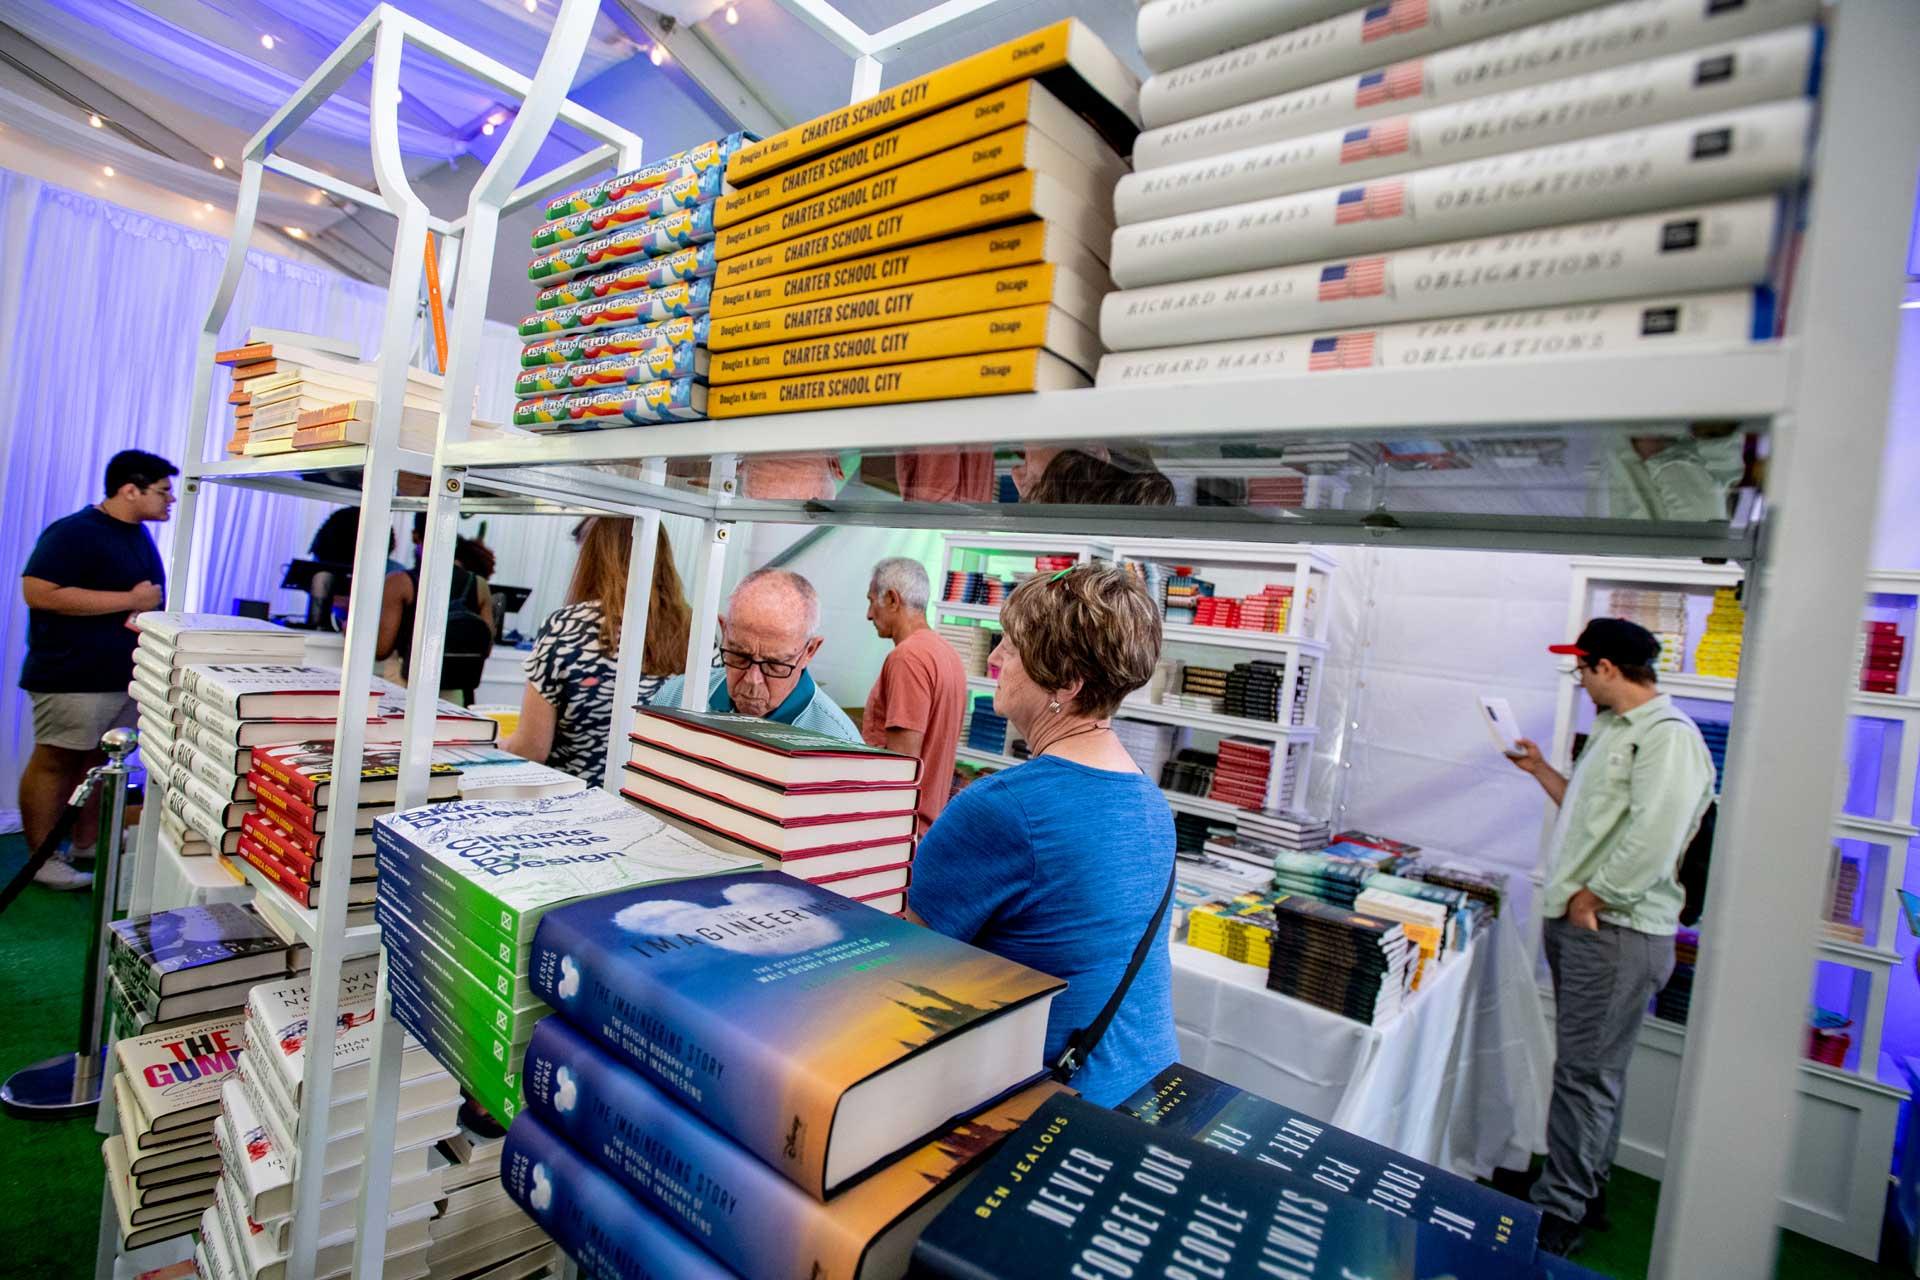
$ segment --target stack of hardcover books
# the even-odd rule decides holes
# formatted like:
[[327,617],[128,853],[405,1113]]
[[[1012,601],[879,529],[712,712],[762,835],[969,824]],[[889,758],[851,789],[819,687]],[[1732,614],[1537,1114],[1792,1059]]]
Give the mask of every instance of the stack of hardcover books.
[[717,271],[712,302],[710,411],[715,418],[842,406],[963,397],[1086,385],[1102,351],[1094,328],[1108,281],[1105,257],[1113,229],[1112,198],[1135,133],[1136,82],[1120,61],[1078,20],[1064,20],[740,149],[727,164],[732,191],[715,205]]
[[1899,690],[1899,679],[1904,660],[1905,637],[1900,634],[1897,623],[1888,621],[1864,621],[1862,627],[1859,649],[1860,690],[1869,693],[1897,694]]
[[244,1008],[247,991],[260,981],[286,977],[293,969],[293,951],[250,906],[242,904],[228,902],[171,909],[111,922],[108,943],[109,988],[114,1009],[132,1033],[168,1029],[184,1022]]
[[1236,817],[1236,826],[1241,836],[1266,848],[1259,852],[1257,860],[1270,865],[1275,851],[1311,852],[1326,847],[1329,841],[1330,825],[1327,821],[1299,811],[1286,810],[1275,812],[1250,812]]
[[[253,330],[245,346],[215,353],[215,362],[230,369],[233,388],[227,399],[236,409],[235,436],[227,445],[228,453],[261,456],[367,442],[375,413],[376,366],[357,358],[357,345],[305,334]],[[436,435],[442,388],[441,376],[410,368],[399,434],[402,446],[431,452]]]
[[[342,1275],[350,1267],[362,1171],[369,1145],[367,1126],[377,970],[374,957],[347,962],[341,971],[331,1097],[327,1114],[317,1114],[303,1095],[311,993],[306,978],[259,986],[250,993],[244,1022],[246,1049],[237,1074],[223,1085],[225,1111],[216,1134],[224,1168],[218,1194],[203,1223],[203,1237],[235,1273],[252,1276],[286,1265],[291,1238],[295,1173],[322,1178],[316,1276]],[[440,1194],[440,1172],[430,1157],[434,1144],[458,1130],[459,1085],[415,1044],[402,1053],[397,1120],[391,1132],[371,1138],[395,1149],[383,1276],[406,1280],[426,1275],[427,1224]],[[317,1127],[325,1128],[323,1170],[299,1169],[299,1143]]]
[[1441,904],[1371,886],[1370,882],[1355,899],[1354,910],[1373,917],[1399,922],[1403,932],[1416,948],[1413,971],[1409,979],[1409,990],[1418,991],[1429,973],[1429,966],[1438,964],[1447,952],[1449,910]]
[[562,907],[540,922],[531,966],[535,988],[557,1011],[536,1029],[525,1060],[526,1109],[508,1133],[501,1175],[510,1193],[590,1275],[901,1277],[913,1238],[981,1156],[1059,1089],[1050,1083],[1020,1089],[1041,1071],[1049,1006],[1061,982],[777,872],[753,872],[654,886]]
[[1122,717],[1112,721],[1112,729],[1123,747],[1145,777],[1157,779],[1173,755],[1185,731],[1169,725],[1134,720]]
[[557,198],[546,207],[548,220],[534,230],[528,276],[538,287],[535,312],[519,322],[524,342],[513,423],[539,432],[644,425],[706,416],[708,316],[715,268],[715,202],[721,192],[727,159],[756,136],[736,132]]
[[1400,923],[1354,912],[1305,895],[1278,896],[1272,906],[1274,930],[1267,985],[1271,989],[1369,1025],[1384,1021],[1401,1011],[1417,961],[1415,945],[1406,936]]
[[[348,906],[368,915],[375,896],[375,863],[372,844],[373,818],[391,809],[396,801],[400,763],[398,749],[372,746],[363,751],[356,813],[344,814],[333,805],[334,777],[332,746],[324,741],[255,748],[246,782],[257,801],[257,809],[243,818],[237,853],[274,887],[304,909],[315,906],[321,881],[326,835],[336,825],[349,820]],[[426,800],[433,803],[458,796],[461,770],[447,762],[430,763]]]
[[1276,850],[1273,855],[1273,887],[1283,892],[1306,895],[1343,907],[1351,907],[1370,876],[1377,872],[1379,859],[1349,857],[1337,851],[1338,845],[1315,852]]
[[972,623],[944,622],[937,625],[936,631],[959,655],[968,676],[985,678],[989,673],[989,656],[999,640],[1000,632],[986,626]]
[[1140,91],[1144,130],[1116,193],[1111,272],[1120,289],[1103,303],[1101,386],[1564,357],[1729,349],[1777,334],[1779,318],[1767,288],[1791,254],[1776,255],[1796,222],[1780,203],[1802,180],[1817,79],[1817,0],[1698,5],[1694,0],[1535,0],[1491,6],[1472,0],[1396,0],[1363,6],[1316,0],[1230,0],[1176,18],[1143,6],[1137,30],[1152,74]]
[[192,1232],[212,1198],[220,1161],[211,1137],[221,1111],[221,1084],[236,1072],[243,1043],[242,1017],[230,1011],[119,1041],[114,1045],[119,1067],[112,1079],[118,1130],[103,1143],[108,1185],[118,1218],[121,1246],[127,1250]]
[[1607,594],[1609,615],[1634,622],[1651,632],[1660,645],[1660,653],[1655,664],[1657,671],[1677,672],[1683,669],[1686,650],[1687,612],[1686,593],[1678,590],[1664,591],[1618,587]]
[[[248,329],[244,346],[215,352],[214,363],[230,369],[230,389],[226,401],[233,409],[232,431],[224,451],[233,456],[244,456],[247,452],[255,410],[250,384],[259,380],[267,363],[275,361],[276,352],[285,353],[289,359],[310,352],[342,360],[357,360],[358,344],[312,335],[256,326]],[[271,403],[263,388],[263,408]],[[271,438],[273,431],[262,437]]]
[[[1438,908],[1440,913],[1436,918],[1439,927],[1438,952],[1442,955],[1463,951],[1477,938],[1488,916],[1485,905],[1462,890],[1390,873],[1375,873],[1364,882],[1362,896],[1372,893],[1413,900],[1427,908]],[[1409,919],[1406,909],[1402,908],[1392,918]],[[1432,915],[1431,911],[1424,911],[1414,919],[1423,919]]]
[[970,750],[996,756],[1003,756],[1009,753],[1009,723],[1006,718],[994,711],[992,694],[978,694],[970,701],[963,739]]
[[535,927],[546,912],[566,902],[642,885],[757,866],[756,859],[722,853],[597,789],[565,796],[519,801],[458,801],[403,811],[377,819],[373,835],[378,866],[376,908],[391,971],[390,993],[395,1016],[457,1079],[478,1104],[504,1124],[520,1109],[520,1064],[534,1027],[550,1010],[528,981],[528,965]]
[[1198,905],[1188,915],[1187,945],[1242,963],[1253,965],[1265,970],[1270,963],[1274,928],[1273,902],[1280,896],[1266,891],[1253,891]]
[[1736,586],[1715,589],[1714,599],[1699,643],[1695,651],[1695,670],[1697,674],[1728,679],[1738,679],[1746,618],[1741,591]]
[[[1498,916],[1506,894],[1508,876],[1500,872],[1442,865],[1436,862],[1400,860],[1391,867],[1392,874],[1443,888],[1459,890],[1480,906],[1486,918],[1490,919]],[[1343,833],[1341,838],[1350,841],[1354,833]]]
[[636,721],[623,793],[651,813],[728,852],[759,858],[791,875],[892,914],[903,910],[910,876],[919,760],[753,716],[643,707]]
[[[1209,799],[1243,808],[1259,810],[1266,807],[1270,780],[1278,748],[1273,742],[1236,736],[1222,738],[1219,747],[1219,761],[1213,776]],[[1287,794],[1283,786],[1282,799]]]
[[524,1280],[558,1266],[560,1252],[542,1229],[513,1202],[500,1180],[503,1136],[484,1137],[464,1129],[437,1145],[435,1161],[440,1168],[443,1198],[430,1224],[429,1280]]

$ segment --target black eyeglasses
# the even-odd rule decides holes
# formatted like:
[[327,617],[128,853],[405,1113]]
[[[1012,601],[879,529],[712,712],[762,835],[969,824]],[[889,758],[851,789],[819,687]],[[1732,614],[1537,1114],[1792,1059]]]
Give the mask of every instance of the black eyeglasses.
[[792,676],[799,667],[799,654],[790,659],[772,659],[756,658],[746,652],[720,647],[716,652],[712,662],[714,668],[724,667],[737,671],[743,671],[758,666],[765,678],[772,679],[782,679]]

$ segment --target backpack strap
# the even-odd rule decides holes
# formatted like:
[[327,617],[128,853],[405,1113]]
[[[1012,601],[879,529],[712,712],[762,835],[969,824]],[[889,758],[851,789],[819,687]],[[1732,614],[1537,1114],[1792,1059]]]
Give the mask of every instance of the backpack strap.
[[1071,1033],[1060,1057],[1051,1068],[1049,1074],[1053,1080],[1066,1084],[1084,1066],[1100,1042],[1127,995],[1155,942],[1161,935],[1173,895],[1178,865],[1177,858],[1161,899],[1145,931],[1137,942],[1124,973],[1105,1005],[1090,1024]]

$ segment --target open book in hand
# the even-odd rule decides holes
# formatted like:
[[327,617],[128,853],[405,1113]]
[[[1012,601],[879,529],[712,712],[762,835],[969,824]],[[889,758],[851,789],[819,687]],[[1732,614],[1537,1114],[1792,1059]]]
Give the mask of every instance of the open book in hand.
[[1520,758],[1526,753],[1516,745],[1524,736],[1508,700],[1501,697],[1480,696],[1478,700],[1484,723],[1501,751],[1510,758]]

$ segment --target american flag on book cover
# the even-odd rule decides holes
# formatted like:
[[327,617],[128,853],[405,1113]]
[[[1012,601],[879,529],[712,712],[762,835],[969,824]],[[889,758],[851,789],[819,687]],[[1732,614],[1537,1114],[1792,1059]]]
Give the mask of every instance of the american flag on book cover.
[[1349,130],[1343,135],[1340,159],[1342,165],[1377,158],[1382,158],[1406,152],[1409,146],[1409,127],[1406,119],[1402,117],[1368,126],[1362,126]]
[[1397,179],[1341,190],[1336,197],[1335,224],[1340,225],[1371,220],[1381,220],[1399,217],[1405,212],[1405,184]]
[[1313,339],[1311,346],[1308,365],[1309,372],[1370,368],[1373,364],[1375,332],[1367,331]]
[[1393,64],[1386,68],[1361,75],[1356,88],[1355,108],[1375,106],[1387,102],[1420,95],[1424,88],[1424,60],[1414,59]]
[[1388,4],[1371,7],[1364,12],[1361,33],[1362,42],[1366,43],[1392,35],[1416,30],[1426,25],[1429,15],[1427,0],[1392,0]]
[[1386,258],[1372,257],[1329,266],[1322,269],[1318,286],[1318,300],[1324,302],[1378,296],[1384,293]]

